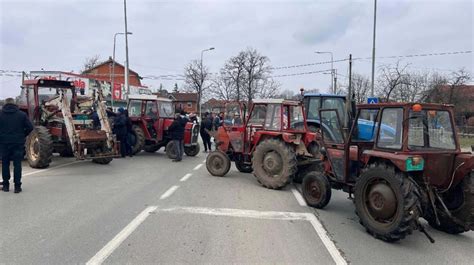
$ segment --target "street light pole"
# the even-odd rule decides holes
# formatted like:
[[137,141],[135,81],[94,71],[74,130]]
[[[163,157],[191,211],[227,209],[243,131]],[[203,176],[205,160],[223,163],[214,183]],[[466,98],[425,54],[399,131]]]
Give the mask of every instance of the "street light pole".
[[[125,43],[126,55],[125,74],[125,82],[127,97],[127,99],[130,93],[129,78],[129,64],[128,45],[128,34],[125,34]],[[126,4],[126,0],[124,0],[124,9],[125,27],[125,31],[123,32],[128,32],[127,25],[127,17]]]
[[371,97],[374,97],[374,84],[375,66],[375,49],[376,31],[376,18],[377,4],[377,0],[374,0],[374,12],[373,31],[373,38],[372,57],[372,64],[371,83]]
[[335,80],[335,75],[333,63],[334,63],[333,57],[333,53],[331,52],[323,52],[317,51],[314,53],[319,54],[330,54],[331,58],[331,87],[334,94],[336,93],[335,89],[334,78]]
[[199,99],[198,103],[199,105],[199,116],[202,117],[202,106],[201,102],[203,85],[204,81],[203,72],[203,53],[207,51],[210,51],[215,49],[216,48],[212,47],[201,51],[200,64],[200,68],[201,72],[200,77],[200,82]]
[[[113,54],[112,63],[112,70],[110,74],[111,86],[111,93],[112,95],[111,100],[111,104],[113,108],[113,106],[114,101],[113,96],[114,83],[115,75],[115,57],[116,43],[116,39],[117,35],[125,35],[124,33],[120,32],[119,33],[115,33],[114,36]],[[127,32],[127,35],[132,35],[132,32]]]

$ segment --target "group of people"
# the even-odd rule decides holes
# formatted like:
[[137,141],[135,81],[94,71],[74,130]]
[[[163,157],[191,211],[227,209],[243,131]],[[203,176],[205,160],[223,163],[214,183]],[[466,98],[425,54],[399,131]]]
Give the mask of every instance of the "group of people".
[[224,121],[224,113],[222,112],[218,114],[220,115],[215,115],[212,113],[207,112],[203,115],[202,119],[200,131],[200,134],[203,141],[204,149],[203,153],[204,152],[206,153],[212,151],[211,135],[210,132],[213,131],[217,131],[219,127],[223,125]]
[[116,136],[118,141],[120,141],[120,147],[121,157],[125,157],[128,156],[133,157],[133,147],[135,143],[135,135],[132,127],[132,123],[129,117],[128,111],[122,107],[118,108],[118,113],[114,114],[108,112],[108,115],[114,116],[113,123],[113,132]]

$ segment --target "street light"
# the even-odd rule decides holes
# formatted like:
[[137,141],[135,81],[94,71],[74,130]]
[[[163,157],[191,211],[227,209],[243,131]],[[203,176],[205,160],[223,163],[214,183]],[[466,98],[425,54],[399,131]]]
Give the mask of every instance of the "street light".
[[[115,57],[116,43],[116,39],[117,35],[125,35],[125,33],[121,32],[114,34],[114,38],[113,53],[112,70],[110,74],[111,86],[111,92],[113,93],[113,88],[114,84],[115,72],[114,70],[115,66]],[[112,94],[111,103],[113,108],[113,94]],[[127,32],[127,35],[131,35],[134,33],[130,32]]]
[[201,110],[202,111],[201,105],[202,92],[204,80],[203,73],[203,53],[207,51],[210,51],[215,49],[216,48],[212,47],[201,51],[200,65],[201,73],[200,87],[199,96],[199,116],[202,116]]
[[[129,80],[129,64],[128,45],[128,34],[125,34],[125,42],[126,56],[125,75],[125,82],[127,94],[127,99],[130,93]],[[124,0],[124,16],[125,28],[124,32],[129,32],[127,28],[127,17],[126,4],[126,0]]]
[[333,53],[331,52],[327,52],[317,51],[314,53],[319,54],[330,54],[331,58],[331,87],[334,94],[336,93],[335,89],[334,80],[334,70],[333,61],[334,63],[333,57]]

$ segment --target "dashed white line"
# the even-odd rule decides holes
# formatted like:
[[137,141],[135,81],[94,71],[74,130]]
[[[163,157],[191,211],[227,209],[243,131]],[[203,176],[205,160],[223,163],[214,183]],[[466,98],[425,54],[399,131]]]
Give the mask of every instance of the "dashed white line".
[[171,187],[166,191],[166,192],[161,195],[160,200],[166,199],[167,198],[171,196],[179,187],[180,186],[175,185]]
[[150,206],[144,210],[136,217],[121,231],[110,241],[94,256],[85,264],[90,265],[97,265],[102,264],[121,243],[126,240],[129,235],[150,215],[150,213],[157,209],[157,206]]
[[299,205],[304,207],[307,206],[306,202],[298,190],[294,187],[292,187],[291,190],[295,198],[299,204]]
[[180,179],[180,182],[183,182],[189,179],[192,175],[193,174],[189,173],[185,175]]
[[195,167],[194,168],[193,170],[199,170],[203,165],[204,164],[199,164]]
[[206,163],[207,160],[203,160],[202,164],[203,163]]

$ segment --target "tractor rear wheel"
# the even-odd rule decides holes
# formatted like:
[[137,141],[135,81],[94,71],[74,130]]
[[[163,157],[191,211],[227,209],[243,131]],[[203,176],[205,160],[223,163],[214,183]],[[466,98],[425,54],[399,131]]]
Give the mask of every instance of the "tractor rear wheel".
[[47,128],[43,126],[37,126],[29,135],[26,142],[26,154],[29,164],[33,168],[44,168],[48,167],[51,162],[52,155],[53,151],[53,142],[50,134]]
[[314,164],[307,165],[303,165],[298,167],[298,170],[293,179],[293,182],[298,183],[302,183],[303,179],[308,173],[313,172],[323,172],[323,170],[322,166],[318,163],[312,163]]
[[441,206],[436,209],[440,225],[437,224],[435,215],[430,210],[425,218],[432,227],[438,230],[451,234],[459,234],[470,230],[474,230],[474,173],[471,172],[455,187],[447,193],[447,195],[443,196],[443,200],[453,217],[460,221],[457,222],[449,217],[441,207]]
[[199,153],[200,149],[199,143],[195,145],[190,146],[186,147],[185,145],[184,149],[184,153],[188,156],[192,156],[191,157],[195,156]]
[[159,145],[145,145],[144,148],[145,152],[152,153],[154,153],[160,149],[162,147]]
[[413,182],[401,172],[396,171],[394,167],[384,164],[372,164],[369,168],[362,173],[355,186],[354,197],[355,208],[361,224],[366,228],[367,232],[379,239],[389,242],[397,241],[404,238],[409,234],[417,227],[417,221],[421,212],[421,207],[419,199],[419,191]]
[[171,159],[176,159],[177,157],[177,151],[178,153],[177,147],[174,142],[175,141],[169,141],[167,145],[166,146],[166,155]]
[[220,151],[214,151],[210,153],[209,154],[206,159],[206,167],[208,171],[211,175],[221,177],[227,174],[230,169],[231,163],[230,159],[228,157],[224,152]]
[[264,187],[272,189],[280,189],[290,182],[293,176],[297,171],[297,164],[296,153],[292,147],[278,139],[266,139],[257,145],[252,157],[252,165],[254,175],[261,184]]
[[321,172],[308,172],[303,179],[302,186],[303,196],[305,200],[309,206],[314,207],[320,209],[324,208],[329,202],[331,197],[331,187],[329,182],[326,176]]
[[132,147],[132,152],[134,155],[138,153],[144,148],[145,144],[145,136],[143,130],[138,126],[133,124],[132,129],[135,136],[135,141],[133,146]]
[[92,162],[97,164],[101,164],[103,165],[108,164],[114,159],[112,158],[95,158],[91,160],[93,161]]
[[239,172],[246,173],[252,173],[253,169],[251,164],[245,164],[245,162],[243,161],[235,161],[235,165]]

